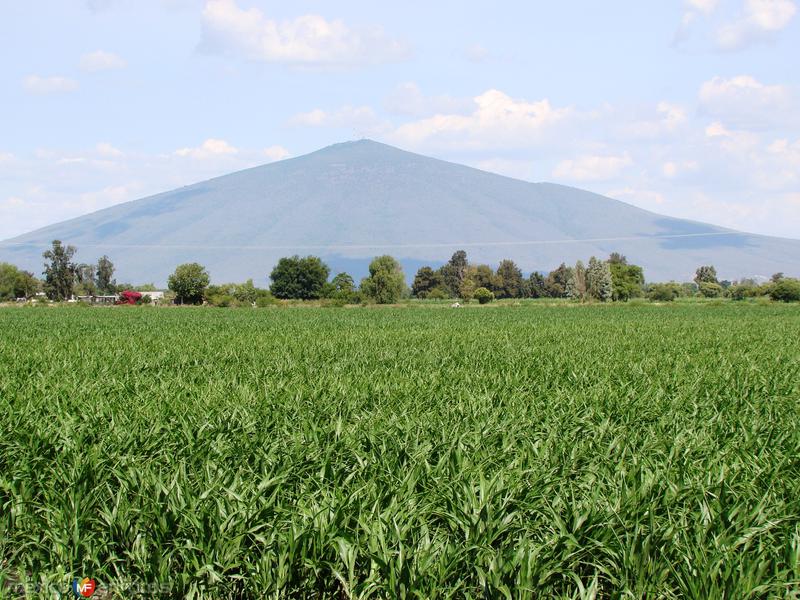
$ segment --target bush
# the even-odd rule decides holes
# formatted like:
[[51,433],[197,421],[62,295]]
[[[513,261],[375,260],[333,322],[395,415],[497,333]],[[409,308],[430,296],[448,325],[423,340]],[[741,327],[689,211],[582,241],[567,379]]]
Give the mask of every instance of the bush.
[[770,294],[773,300],[788,302],[800,301],[800,280],[796,279],[784,278],[775,283]]
[[484,287],[482,287],[475,290],[473,297],[481,304],[486,304],[494,300],[495,296],[491,291]]
[[711,282],[703,282],[705,281],[699,283],[699,290],[702,296],[708,298],[717,298],[723,295],[724,291],[722,286],[719,284]]
[[736,301],[740,301],[750,297],[754,297],[758,295],[758,289],[756,286],[745,284],[733,284],[727,291],[730,298]]
[[440,287],[436,287],[427,293],[427,299],[439,300],[443,300],[448,298],[448,294]]
[[651,285],[648,291],[647,298],[653,301],[671,302],[681,295],[681,286],[675,283],[662,283]]

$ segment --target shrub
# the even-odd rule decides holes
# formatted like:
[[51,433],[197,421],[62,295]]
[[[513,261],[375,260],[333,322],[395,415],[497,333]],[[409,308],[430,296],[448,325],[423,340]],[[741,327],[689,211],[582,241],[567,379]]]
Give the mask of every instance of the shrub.
[[702,296],[708,298],[717,298],[723,295],[724,290],[720,284],[709,282],[702,281],[698,284],[699,286],[699,290]]
[[428,292],[426,297],[429,299],[439,300],[443,300],[448,298],[448,294],[440,287],[436,287]]
[[745,284],[733,284],[727,291],[730,298],[736,301],[740,301],[758,295],[758,289],[756,286]]
[[473,295],[476,300],[481,304],[486,304],[494,300],[495,296],[491,291],[484,287],[476,289]]
[[773,300],[788,302],[800,301],[800,280],[796,279],[784,278],[775,283],[770,294]]
[[658,283],[650,286],[647,297],[652,301],[671,302],[681,295],[681,287],[675,283]]

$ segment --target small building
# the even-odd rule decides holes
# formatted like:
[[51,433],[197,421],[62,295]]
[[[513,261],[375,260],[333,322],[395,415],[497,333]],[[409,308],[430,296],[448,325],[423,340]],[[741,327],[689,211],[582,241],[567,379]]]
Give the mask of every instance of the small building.
[[143,296],[149,296],[151,301],[155,303],[161,302],[164,298],[164,291],[136,291]]
[[118,295],[89,295],[85,296],[78,296],[77,301],[85,302],[90,304],[105,305],[111,305],[115,304],[118,299]]

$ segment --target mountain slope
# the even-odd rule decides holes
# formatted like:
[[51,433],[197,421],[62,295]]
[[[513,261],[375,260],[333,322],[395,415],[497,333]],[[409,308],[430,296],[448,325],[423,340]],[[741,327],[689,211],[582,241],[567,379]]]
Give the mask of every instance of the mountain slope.
[[346,268],[358,276],[364,273],[370,257],[389,252],[403,261],[409,277],[420,263],[443,263],[455,249],[466,248],[471,261],[494,263],[510,256],[525,270],[550,270],[559,264],[620,251],[645,268],[647,280],[690,279],[699,264],[715,264],[721,277],[766,276],[778,271],[800,274],[800,241],[739,233],[710,225],[662,216],[586,191],[548,183],[530,183],[407,152],[376,142],[364,140],[337,144],[303,156],[249,169],[109,208],[50,226],[0,243],[0,259],[40,273],[41,253],[53,238],[78,246],[80,261],[92,261],[106,253],[116,263],[118,280],[163,283],[178,263],[195,260],[207,266],[215,282],[237,281],[252,277],[261,285],[279,257],[295,253],[321,255],[336,269]]

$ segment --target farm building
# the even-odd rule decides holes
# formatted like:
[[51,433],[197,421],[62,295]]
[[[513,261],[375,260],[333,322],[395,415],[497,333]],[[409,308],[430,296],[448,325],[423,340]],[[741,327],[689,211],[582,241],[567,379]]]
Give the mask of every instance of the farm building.
[[118,299],[118,295],[87,295],[83,296],[77,296],[77,301],[86,302],[92,304],[113,305]]
[[152,302],[159,302],[163,300],[164,296],[164,291],[139,291],[137,292],[143,296],[149,296]]

